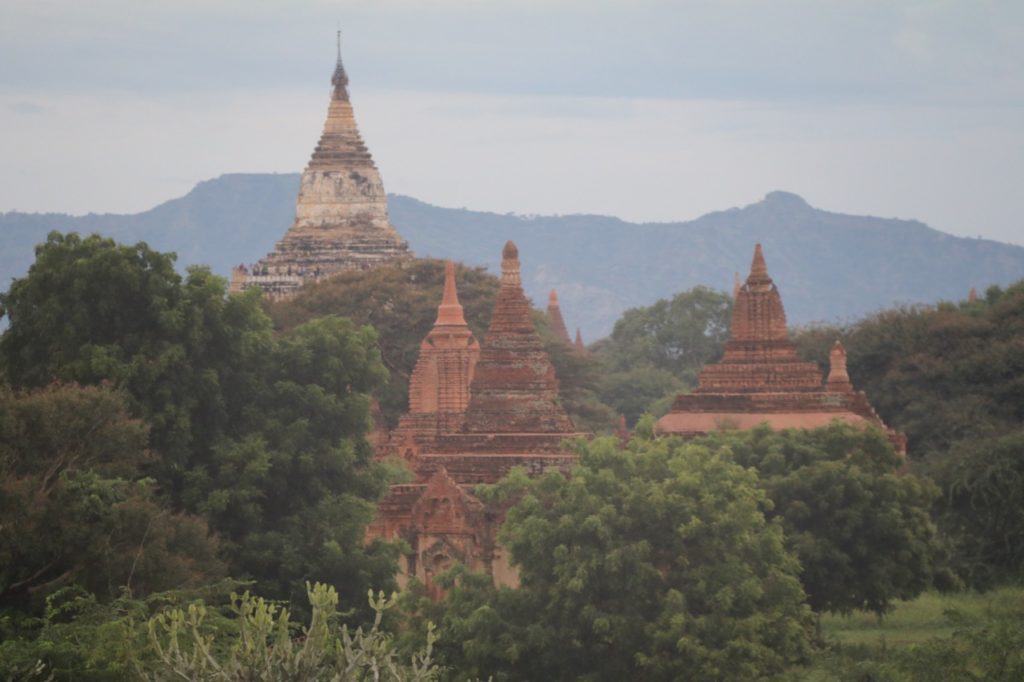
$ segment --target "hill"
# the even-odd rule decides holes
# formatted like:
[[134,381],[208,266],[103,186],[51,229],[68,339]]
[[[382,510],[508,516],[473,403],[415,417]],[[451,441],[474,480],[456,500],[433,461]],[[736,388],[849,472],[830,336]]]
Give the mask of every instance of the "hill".
[[[772,276],[780,286],[792,324],[853,318],[894,304],[963,299],[972,286],[982,291],[991,284],[1004,285],[1024,277],[1024,248],[988,240],[953,237],[915,221],[847,215],[816,209],[794,194],[773,191],[760,201],[744,207],[715,212],[687,222],[638,224],[596,215],[522,216],[436,207],[405,196],[388,197],[393,222],[419,256],[451,257],[498,271],[501,244],[515,239],[522,253],[526,291],[542,305],[549,288],[557,288],[569,326],[581,326],[587,341],[607,334],[622,311],[700,284],[730,291],[733,272],[746,273],[755,241],[763,244]],[[232,174],[198,184],[189,194],[136,215],[68,215],[7,213],[0,216],[0,283],[25,273],[32,260],[32,248],[51,230],[97,232],[128,242],[144,240],[156,249],[177,251],[180,264],[206,263],[225,276],[233,264],[253,262],[268,252],[292,221],[299,174]]]

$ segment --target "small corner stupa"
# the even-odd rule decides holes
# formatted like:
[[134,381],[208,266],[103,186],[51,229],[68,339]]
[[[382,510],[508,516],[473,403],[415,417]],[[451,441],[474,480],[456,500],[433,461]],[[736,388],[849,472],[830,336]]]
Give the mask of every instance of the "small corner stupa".
[[899,452],[906,452],[906,436],[887,427],[868,402],[863,392],[855,391],[847,374],[845,350],[837,339],[830,353],[830,371],[825,382],[816,363],[803,361],[798,357],[795,343],[789,340],[785,314],[780,294],[768,272],[762,248],[759,243],[755,248],[750,274],[744,283],[736,288],[730,337],[721,360],[702,369],[697,389],[692,393],[677,396],[670,412],[657,422],[658,432],[691,437],[724,428],[748,429],[765,422],[774,429],[822,427],[835,420],[858,425],[872,425],[882,429]]
[[236,292],[248,287],[260,287],[268,297],[275,299],[289,298],[302,285],[344,271],[366,269],[411,257],[407,243],[390,223],[385,190],[378,170],[358,131],[348,90],[349,79],[342,62],[339,30],[337,63],[331,80],[333,87],[326,120],[321,137],[301,178],[294,223],[272,252],[253,266],[240,265],[232,272],[231,289]]

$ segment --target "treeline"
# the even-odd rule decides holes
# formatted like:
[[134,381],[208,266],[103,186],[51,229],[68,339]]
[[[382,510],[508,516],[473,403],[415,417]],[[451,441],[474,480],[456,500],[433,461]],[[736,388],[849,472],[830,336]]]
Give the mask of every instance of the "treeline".
[[856,387],[865,391],[881,416],[892,426],[908,434],[908,450],[914,470],[932,478],[943,490],[934,513],[950,545],[950,567],[972,587],[983,588],[1020,577],[1024,571],[1024,281],[1004,289],[994,286],[975,300],[885,311],[851,325],[839,327],[819,327],[801,331],[795,336],[805,356],[825,363],[830,342],[839,337],[847,347],[849,372]]
[[[531,480],[519,472],[477,494],[510,510],[500,537],[521,574],[519,590],[495,589],[487,578],[452,568],[445,602],[429,602],[416,585],[390,601],[401,543],[364,544],[364,530],[394,471],[373,461],[367,439],[373,397],[392,423],[406,409],[407,381],[442,294],[443,264],[435,260],[341,276],[307,289],[291,302],[267,304],[254,292],[229,297],[225,281],[200,268],[177,275],[173,256],[100,238],[54,234],[38,248],[33,269],[0,297],[9,325],[0,343],[0,679],[358,679],[374,668],[395,679],[746,679],[791,675],[819,654],[815,615],[865,610],[879,614],[933,586],[993,585],[1020,570],[1022,519],[1020,330],[1024,319],[1024,284],[971,303],[888,312],[847,328],[803,330],[797,337],[809,356],[823,360],[836,334],[848,345],[851,374],[889,423],[909,433],[912,459],[907,469],[880,433],[835,426],[808,432],[725,432],[692,441],[654,437],[652,412],[667,409],[671,395],[694,384],[700,366],[717,358],[727,336],[731,297],[700,288],[625,314],[609,337],[582,354],[552,337],[542,312],[535,317],[559,377],[562,402],[581,428],[608,434],[622,413],[634,428],[628,444],[610,436],[574,443],[580,461],[570,479],[554,474]],[[483,340],[498,281],[481,269],[458,268],[459,292],[471,328]],[[976,648],[934,648],[885,679],[909,679],[956,651],[972,671],[988,670],[984,652],[1004,646],[981,633]]]

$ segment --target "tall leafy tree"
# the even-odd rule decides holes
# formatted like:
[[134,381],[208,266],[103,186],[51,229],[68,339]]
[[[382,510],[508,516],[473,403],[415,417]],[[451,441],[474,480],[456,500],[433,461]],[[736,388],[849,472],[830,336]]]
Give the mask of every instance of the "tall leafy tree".
[[777,673],[807,652],[809,615],[798,577],[799,563],[785,549],[781,524],[765,518],[772,505],[758,483],[756,473],[733,462],[728,451],[671,439],[653,441],[635,438],[626,451],[612,438],[577,444],[580,459],[570,478],[554,473],[532,480],[519,473],[483,495],[522,497],[509,511],[500,536],[520,572],[521,586],[516,590],[490,588],[462,577],[447,600],[431,614],[453,640],[438,642],[439,654],[463,674],[494,673],[497,679],[654,680],[702,679],[707,680],[750,679]]
[[1024,428],[1024,281],[1004,289],[993,287],[976,300],[886,311],[844,327],[818,327],[802,331],[797,337],[804,353],[823,362],[834,339],[840,336],[847,348],[849,372],[857,388],[864,389],[885,420],[908,435],[908,450],[917,470],[930,474],[943,490],[936,506],[936,517],[954,549],[953,567],[974,586],[983,587],[1018,576],[1024,567],[1019,539],[1024,537],[1024,518],[1014,512],[1020,507],[1020,481],[1024,473],[1020,434]]
[[124,587],[137,594],[200,584],[223,575],[224,567],[217,557],[217,546],[201,518],[169,511],[160,504],[151,482],[143,479],[141,467],[149,458],[146,424],[129,416],[124,393],[107,385],[94,387],[55,384],[23,394],[0,388],[0,607],[35,610],[51,592],[73,584],[107,599],[117,596]]
[[811,607],[817,612],[847,613],[859,609],[884,614],[896,599],[911,599],[930,587],[943,549],[929,511],[939,492],[929,479],[899,470],[903,463],[881,431],[837,424],[820,429],[776,432],[765,426],[753,430],[715,433],[696,442],[710,448],[728,448],[738,463],[758,470],[760,483],[772,504],[768,517],[779,520],[785,529],[787,544],[802,563],[801,579]]
[[728,338],[732,304],[731,296],[703,287],[696,287],[649,306],[627,310],[616,324],[610,337],[594,345],[607,369],[598,394],[602,401],[625,414],[632,424],[656,402],[678,392],[682,387],[695,385],[700,368],[719,357]]
[[132,413],[150,424],[149,445],[157,456],[144,466],[173,509],[203,514],[222,539],[231,574],[256,580],[261,593],[274,598],[302,597],[307,578],[335,582],[354,603],[367,587],[392,585],[392,551],[381,545],[363,547],[363,528],[385,483],[364,438],[369,425],[369,396],[385,379],[375,332],[340,318],[312,321],[275,336],[256,291],[228,297],[226,282],[203,268],[190,269],[184,279],[173,270],[174,255],[156,253],[142,243],[125,247],[105,238],[53,234],[37,250],[37,259],[26,277],[15,281],[0,300],[11,325],[0,340],[0,362],[15,388],[47,385],[53,378],[84,383],[112,382],[129,396]]
[[[344,316],[359,324],[372,326],[377,332],[377,342],[383,362],[389,371],[388,382],[377,391],[384,416],[392,426],[408,408],[408,382],[418,357],[420,344],[433,325],[442,296],[444,279],[444,261],[433,259],[417,259],[401,265],[379,267],[369,271],[342,273],[316,285],[304,287],[293,300],[268,304],[268,310],[278,328],[287,330],[312,319],[332,315]],[[484,339],[498,287],[498,280],[483,268],[472,268],[459,265],[456,271],[458,294],[468,323],[479,341]]]

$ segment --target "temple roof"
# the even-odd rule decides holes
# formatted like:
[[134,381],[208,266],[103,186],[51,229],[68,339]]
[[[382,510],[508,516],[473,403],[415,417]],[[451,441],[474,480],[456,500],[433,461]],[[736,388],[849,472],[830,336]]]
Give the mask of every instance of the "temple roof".
[[467,410],[465,432],[470,433],[573,433],[575,429],[570,419],[558,402],[558,386],[554,371],[533,324],[530,306],[522,290],[518,249],[510,240],[503,249],[502,278],[489,329],[482,345],[480,359],[476,365],[470,391],[471,397]]
[[736,289],[730,338],[720,362],[705,366],[699,376],[699,385],[693,393],[677,396],[670,413],[658,421],[658,431],[691,436],[726,427],[747,429],[765,421],[774,428],[812,428],[826,425],[837,419],[846,423],[873,424],[887,430],[894,444],[905,451],[905,438],[887,428],[871,407],[863,393],[855,392],[846,371],[846,353],[838,339],[830,352],[830,369],[827,384],[823,384],[821,372],[816,363],[800,360],[794,343],[788,339],[785,314],[779,291],[769,274],[762,247],[759,243],[755,248],[750,273],[745,282]]

